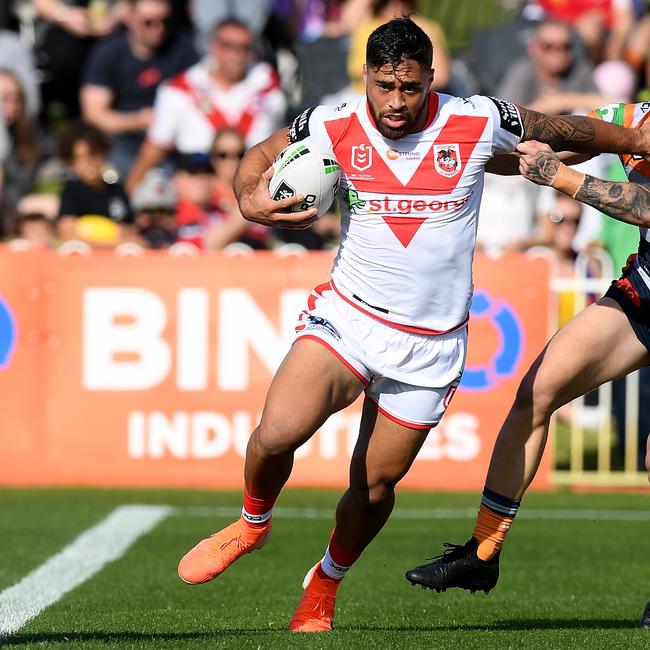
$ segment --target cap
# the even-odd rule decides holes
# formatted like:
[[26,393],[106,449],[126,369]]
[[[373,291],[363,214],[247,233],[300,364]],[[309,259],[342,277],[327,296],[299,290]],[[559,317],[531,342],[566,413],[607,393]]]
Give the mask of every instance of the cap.
[[154,168],[149,171],[134,191],[130,201],[133,210],[140,211],[147,209],[167,209],[171,210],[175,207],[176,199],[176,194],[172,184],[168,176],[162,169]]
[[190,154],[184,154],[180,155],[177,161],[177,170],[181,170],[193,174],[215,174],[210,158],[206,153],[192,153]]

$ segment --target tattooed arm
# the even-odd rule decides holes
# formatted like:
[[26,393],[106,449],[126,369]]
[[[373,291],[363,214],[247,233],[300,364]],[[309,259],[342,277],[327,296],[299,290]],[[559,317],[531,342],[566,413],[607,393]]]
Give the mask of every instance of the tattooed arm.
[[547,145],[532,141],[518,145],[521,175],[538,184],[550,186],[620,221],[641,227],[650,227],[650,189],[642,185],[635,183],[605,181],[583,174],[564,165],[554,151]]
[[650,154],[650,132],[646,129],[630,129],[586,117],[569,115],[550,116],[520,107],[523,125],[522,141],[536,140],[547,144],[556,151],[572,151],[596,154],[605,152],[646,155]]

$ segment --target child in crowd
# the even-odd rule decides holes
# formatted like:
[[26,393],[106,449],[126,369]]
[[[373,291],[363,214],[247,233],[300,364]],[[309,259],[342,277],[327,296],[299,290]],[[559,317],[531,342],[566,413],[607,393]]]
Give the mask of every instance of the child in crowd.
[[117,173],[106,165],[110,144],[108,138],[94,126],[80,122],[72,125],[62,136],[59,143],[59,156],[68,165],[70,173],[63,186],[58,221],[59,236],[63,240],[81,240],[98,247],[112,246],[133,238],[133,216],[121,182]]

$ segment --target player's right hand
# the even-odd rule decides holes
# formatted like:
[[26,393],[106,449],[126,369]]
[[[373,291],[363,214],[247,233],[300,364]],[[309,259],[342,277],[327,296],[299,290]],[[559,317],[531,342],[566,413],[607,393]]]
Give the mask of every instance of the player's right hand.
[[303,194],[292,197],[275,201],[271,197],[269,190],[269,184],[273,174],[273,168],[269,167],[262,175],[258,184],[251,193],[240,197],[240,211],[247,220],[262,224],[271,227],[280,227],[294,229],[305,229],[317,220],[317,208],[311,208],[307,210],[295,212],[289,212],[290,208],[301,203],[304,199]]

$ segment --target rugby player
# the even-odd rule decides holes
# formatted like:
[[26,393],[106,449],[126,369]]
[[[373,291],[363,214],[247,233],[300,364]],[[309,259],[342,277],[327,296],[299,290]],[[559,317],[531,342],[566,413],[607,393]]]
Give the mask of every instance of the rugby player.
[[297,633],[332,630],[336,594],[342,578],[386,522],[394,503],[394,487],[410,467],[430,429],[440,421],[458,385],[465,362],[468,314],[472,292],[471,274],[477,219],[485,166],[494,154],[512,152],[520,141],[536,138],[558,149],[593,152],[630,151],[643,155],[650,151],[650,139],[640,132],[581,117],[548,117],[499,99],[477,96],[464,99],[432,92],[432,46],[426,34],[405,16],[378,27],[369,37],[364,72],[366,96],[338,107],[315,106],[247,153],[237,172],[235,188],[242,214],[251,221],[274,227],[305,228],[316,219],[315,208],[288,214],[285,209],[301,203],[302,196],[273,202],[268,190],[274,157],[289,144],[310,136],[336,156],[341,168],[342,239],[330,280],[313,290],[298,323],[296,340],[271,382],[260,424],[251,436],[246,453],[242,517],[198,544],[179,561],[179,576],[190,585],[212,581],[241,556],[264,545],[270,536],[273,506],[292,469],[294,451],[314,434],[330,415],[351,404],[361,393],[365,393],[359,436],[351,461],[349,487],[337,505],[335,527],[322,559],[306,574],[302,598],[288,627]]
[[[537,184],[548,185],[618,220],[640,226],[639,252],[630,256],[620,278],[612,283],[604,297],[588,307],[557,332],[524,376],[511,409],[496,440],[473,535],[465,545],[446,544],[447,550],[433,562],[408,571],[405,576],[411,583],[442,591],[452,587],[489,592],[496,584],[499,574],[499,555],[524,493],[537,471],[546,442],[551,415],[559,407],[609,381],[650,364],[650,163],[643,156],[619,155],[630,183],[604,181],[568,168],[548,145],[536,142],[518,144],[520,173]],[[650,133],[650,102],[634,104],[610,104],[592,112],[592,118]],[[650,435],[647,442],[646,465],[650,481]],[[650,627],[650,609],[647,605],[641,625]]]

